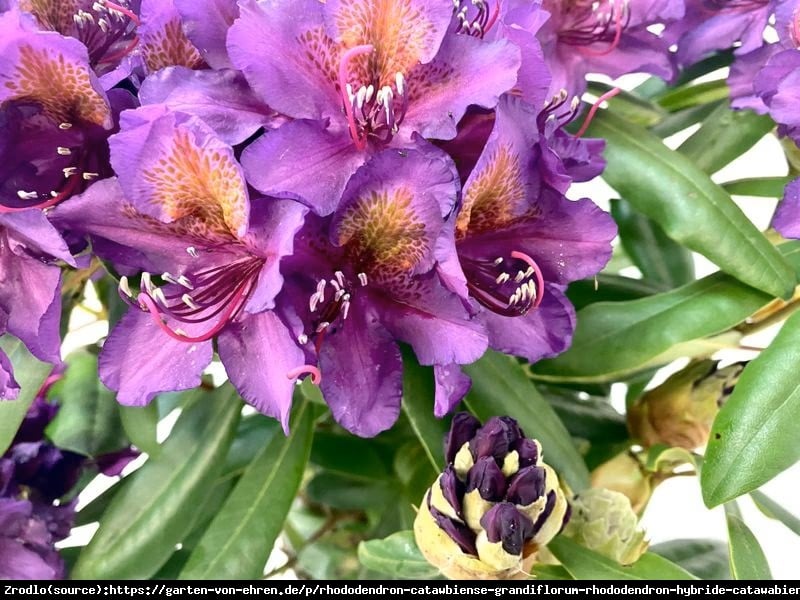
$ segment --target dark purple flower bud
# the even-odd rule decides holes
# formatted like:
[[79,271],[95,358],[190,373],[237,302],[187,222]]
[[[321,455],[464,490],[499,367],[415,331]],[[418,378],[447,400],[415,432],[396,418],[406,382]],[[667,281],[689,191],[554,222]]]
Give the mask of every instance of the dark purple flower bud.
[[521,432],[515,420],[507,417],[492,417],[476,433],[474,437],[470,442],[470,449],[476,461],[481,457],[492,456],[500,465],[512,447],[520,438]]
[[475,417],[468,413],[464,412],[460,412],[453,417],[450,429],[445,439],[445,457],[448,464],[453,462],[457,453],[464,444],[472,439],[481,426],[479,421]]
[[519,465],[520,469],[537,464],[539,460],[539,447],[532,439],[519,439],[512,450],[516,450],[519,456]]
[[505,502],[494,506],[482,517],[480,523],[486,532],[488,540],[493,543],[502,542],[503,549],[511,555],[520,555],[525,542],[533,536],[533,524],[531,520],[517,509],[513,504]]
[[542,513],[538,517],[533,527],[532,534],[535,535],[544,525],[553,511],[556,503],[557,497],[555,491],[550,491],[547,496],[547,499],[545,507]]
[[515,474],[510,481],[507,494],[507,500],[519,506],[528,506],[546,493],[546,473],[545,469],[535,466],[530,466],[522,469]]
[[485,456],[478,459],[474,466],[468,471],[466,492],[468,493],[478,488],[480,496],[485,500],[493,502],[502,500],[505,496],[507,485],[506,479],[500,468],[491,456]]
[[58,406],[47,401],[40,395],[35,398],[14,438],[13,444],[18,444],[26,442],[40,442],[44,437],[45,429],[54,418],[58,410]]
[[476,541],[476,534],[469,527],[450,518],[439,511],[430,504],[430,494],[428,494],[428,508],[437,525],[441,529],[466,553],[477,556]]
[[453,508],[459,516],[462,516],[462,508],[461,499],[464,493],[464,484],[458,478],[452,465],[449,465],[444,471],[440,479],[440,488],[445,499]]

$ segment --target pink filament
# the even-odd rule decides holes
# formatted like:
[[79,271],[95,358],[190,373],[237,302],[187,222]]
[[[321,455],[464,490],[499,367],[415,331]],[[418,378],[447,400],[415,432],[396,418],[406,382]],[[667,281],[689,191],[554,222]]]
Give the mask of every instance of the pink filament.
[[494,25],[499,17],[501,5],[501,0],[496,0],[493,12],[486,25],[483,32],[484,34],[490,30]]
[[614,97],[622,91],[620,88],[616,87],[600,96],[592,106],[579,130],[575,135],[578,138],[582,137],[590,125],[597,111],[602,103],[607,100]]
[[358,150],[364,150],[366,147],[366,138],[359,137],[351,100],[348,96],[346,89],[349,77],[349,72],[348,68],[351,61],[357,57],[372,52],[375,48],[370,44],[366,44],[353,47],[345,52],[341,58],[340,63],[338,76],[339,80],[340,92],[343,100],[351,136]]
[[102,4],[114,11],[121,13],[128,17],[134,24],[138,26],[140,22],[138,15],[128,9],[117,4],[106,0]]
[[[608,48],[599,51],[584,47],[579,50],[585,55],[599,57],[608,55],[616,49],[620,42],[623,29],[622,21],[624,10],[617,6],[614,16],[615,36]],[[616,0],[611,0],[609,1],[613,2]]]
[[21,207],[7,207],[0,204],[0,214],[14,213],[32,209],[38,209],[42,210],[51,207],[69,197],[75,189],[77,181],[80,179],[78,175],[72,175],[68,184],[64,190],[55,196],[41,203],[29,206]]
[[104,57],[102,61],[99,61],[103,64],[111,63],[121,59],[128,55],[138,45],[139,41],[138,35],[131,40],[130,44],[121,50],[109,56]]
[[519,259],[523,261],[533,268],[536,276],[537,291],[536,298],[532,306],[534,309],[540,305],[543,298],[544,288],[544,282],[541,270],[533,259],[528,255],[519,251],[511,251],[511,257]]
[[301,376],[307,374],[311,376],[311,380],[314,385],[320,385],[322,377],[320,369],[313,365],[303,365],[289,371],[286,375],[288,379],[293,380],[297,379]]

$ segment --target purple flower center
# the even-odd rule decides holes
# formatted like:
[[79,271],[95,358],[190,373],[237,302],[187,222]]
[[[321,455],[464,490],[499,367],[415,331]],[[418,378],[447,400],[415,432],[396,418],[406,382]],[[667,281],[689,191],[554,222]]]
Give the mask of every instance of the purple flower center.
[[457,20],[456,33],[461,33],[475,37],[483,38],[486,33],[491,29],[496,22],[500,12],[500,0],[453,0],[454,8],[454,16]]
[[462,265],[472,297],[485,307],[495,313],[508,317],[523,316],[541,303],[544,284],[541,271],[531,257],[521,252],[514,251],[507,257],[498,257],[493,259],[483,258],[478,259],[462,256]]
[[345,321],[348,317],[354,290],[358,287],[365,287],[368,283],[368,276],[362,272],[357,275],[357,284],[345,276],[342,271],[337,270],[330,279],[320,279],[317,285],[316,290],[309,298],[309,310],[312,316],[309,331],[300,335],[298,341],[304,345],[309,339],[313,339],[318,353],[320,349],[325,335],[329,331],[334,331],[337,326]]
[[128,0],[119,0],[115,3],[107,0],[98,0],[92,4],[90,11],[78,10],[73,17],[76,28],[76,37],[88,48],[91,65],[113,65],[130,53],[136,46],[139,40],[136,34],[136,28],[139,24],[139,18],[128,6]]
[[[350,63],[359,56],[373,53],[374,48],[370,43],[351,48],[342,55],[339,71],[339,88],[348,122],[349,132],[358,150],[364,150],[369,140],[387,145],[399,129],[408,107],[408,96],[403,73],[396,73],[394,85],[380,85],[376,83],[362,84],[355,92],[350,82]],[[374,82],[378,81],[378,77],[373,77]]]
[[[202,270],[189,277],[184,275],[176,276],[165,272],[160,278],[168,284],[167,291],[152,283],[152,276],[148,273],[143,273],[137,301],[139,308],[150,313],[155,323],[166,333],[177,340],[192,343],[206,341],[214,337],[230,322],[240,314],[256,284],[266,259],[248,255],[232,262],[220,264]],[[190,326],[207,325],[208,329],[202,334],[190,335],[180,328],[174,329],[166,322],[165,318]],[[120,296],[131,304],[132,294],[128,288],[127,279],[123,277],[120,282]],[[191,247],[186,250],[193,256],[198,256],[197,250]],[[206,249],[211,253],[215,249]]]
[[[583,54],[591,56],[603,56],[609,54],[618,47],[623,32],[628,25],[631,15],[629,0],[574,0],[570,2],[562,2],[562,22],[558,35],[559,42],[578,47]],[[609,46],[601,50],[594,50],[587,47],[599,42],[606,42]]]

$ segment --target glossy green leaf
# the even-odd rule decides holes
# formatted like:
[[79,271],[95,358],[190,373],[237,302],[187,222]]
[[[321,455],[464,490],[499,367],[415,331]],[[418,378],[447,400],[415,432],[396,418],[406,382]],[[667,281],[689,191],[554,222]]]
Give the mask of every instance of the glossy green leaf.
[[57,398],[60,407],[56,416],[46,429],[46,434],[57,447],[91,457],[116,451],[129,445],[121,424],[118,404],[114,393],[103,385],[97,377],[97,356],[85,351],[78,351],[67,357],[67,368],[63,378],[51,388],[51,397]]
[[750,196],[772,198],[779,198],[783,197],[785,186],[795,178],[786,176],[788,177],[771,177],[743,179],[723,183],[722,186],[729,194],[733,195]]
[[660,225],[668,236],[682,245],[704,255],[726,272],[749,285],[778,297],[788,296],[794,288],[796,281],[795,273],[779,253],[748,219],[727,194],[687,158],[669,149],[653,134],[607,111],[603,111],[595,117],[589,129],[589,135],[606,139],[605,157],[608,165],[602,177],[639,211]]
[[[633,93],[622,90],[615,96],[607,101],[609,109],[635,123],[646,127],[656,124],[669,114],[661,106]],[[598,97],[612,90],[614,86],[598,82],[589,82],[587,91]]]
[[734,111],[726,104],[721,104],[704,121],[701,127],[679,147],[678,151],[691,160],[698,169],[710,174],[715,173],[749,150],[776,126],[774,122],[768,115],[761,115],[749,110]]
[[745,368],[732,394],[718,414],[712,428],[701,476],[701,487],[706,505],[712,507],[756,489],[800,459],[800,438],[797,434],[796,424],[800,419],[800,382],[797,375],[800,370],[800,314],[794,314],[785,324],[770,346]]
[[367,480],[349,477],[345,475],[323,471],[312,478],[305,491],[311,501],[342,510],[364,510],[372,508],[384,508],[396,501],[400,491],[394,483],[384,480]]
[[329,472],[338,474],[349,478],[368,480],[387,479],[391,477],[391,470],[381,457],[375,445],[374,441],[355,437],[350,434],[341,434],[322,432],[315,435],[311,453],[310,462]]
[[693,580],[698,579],[681,567],[656,554],[646,552],[635,564],[628,566],[623,566],[612,560],[579,545],[570,539],[560,536],[547,545],[549,549],[576,580]]
[[669,289],[681,286],[695,279],[694,263],[692,253],[668,237],[660,226],[634,209],[627,200],[613,200],[611,206],[611,212],[618,226],[620,239],[623,247],[648,282],[664,286]]
[[566,294],[577,310],[597,302],[614,302],[638,299],[666,291],[664,287],[639,279],[610,274],[601,273],[594,279],[581,280],[571,283]]
[[122,425],[132,444],[153,458],[160,452],[160,446],[157,440],[157,427],[159,420],[158,402],[152,402],[143,407],[120,406],[120,414]]
[[678,539],[651,546],[650,551],[663,557],[680,566],[699,578],[706,580],[727,580],[731,579],[728,556],[728,546],[723,542],[713,540],[691,539]]
[[671,112],[698,105],[705,104],[720,100],[729,98],[729,90],[724,80],[715,80],[695,84],[693,83],[672,88],[657,99],[659,105]]
[[288,438],[278,433],[251,463],[206,531],[180,575],[181,579],[259,579],[275,541],[283,526],[300,484],[309,455],[312,441],[313,417],[312,405],[307,399],[297,400]]
[[358,549],[358,556],[361,563],[369,569],[393,578],[404,579],[429,579],[439,576],[439,571],[426,560],[416,545],[412,531],[400,531],[384,539],[361,542]]
[[800,536],[800,519],[760,491],[756,490],[750,493],[754,502],[761,512],[768,517],[779,521],[794,533]]
[[651,127],[650,131],[660,138],[666,138],[684,130],[700,122],[713,112],[717,107],[727,103],[728,99],[726,98],[707,104],[703,104],[686,108],[668,115],[660,122]]
[[591,441],[616,442],[627,440],[629,436],[624,416],[619,413],[614,409],[606,398],[589,397],[585,398],[582,393],[566,389],[539,385],[538,389],[553,408],[572,436]]
[[0,336],[0,350],[6,353],[14,370],[14,376],[20,387],[18,398],[13,401],[0,399],[0,456],[2,456],[11,444],[30,406],[52,369],[52,365],[40,362],[28,352],[23,343],[11,335]]
[[89,503],[82,507],[80,511],[76,513],[75,526],[80,526],[96,522],[100,520],[114,498],[125,486],[118,482],[103,492]]
[[444,439],[449,427],[449,419],[437,419],[433,417],[434,400],[435,392],[433,368],[420,366],[411,352],[404,352],[403,393],[403,411],[424,449],[428,460],[437,473],[444,469]]
[[103,516],[97,533],[81,555],[71,577],[78,579],[143,579],[154,575],[172,555],[176,546],[190,530],[197,515],[196,507],[200,505],[221,467],[236,428],[242,406],[231,387],[227,385],[213,392],[203,390],[195,392],[192,402],[186,406],[159,455],[149,460],[123,484],[124,488],[117,493]]
[[251,462],[276,435],[283,435],[280,424],[276,419],[260,414],[252,414],[242,418],[238,426],[234,440],[230,448],[220,475],[221,478],[228,478],[234,475],[241,475]]
[[535,564],[532,570],[532,574],[536,580],[553,581],[574,581],[575,579],[563,566],[557,565]]
[[761,547],[754,535],[741,518],[726,506],[726,513],[729,541],[729,553],[730,569],[734,579],[741,580],[771,580],[772,576],[768,563]]
[[463,368],[472,379],[472,388],[464,401],[468,409],[484,422],[493,416],[509,415],[515,418],[528,436],[538,439],[542,445],[545,459],[569,484],[576,492],[588,487],[589,475],[585,464],[573,443],[570,434],[551,406],[542,396],[527,376],[522,365],[512,358],[502,354],[489,351],[478,361]]

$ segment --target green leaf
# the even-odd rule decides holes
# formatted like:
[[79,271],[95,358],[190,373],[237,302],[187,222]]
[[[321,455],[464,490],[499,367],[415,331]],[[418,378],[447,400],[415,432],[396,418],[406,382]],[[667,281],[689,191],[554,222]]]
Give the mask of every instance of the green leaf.
[[80,511],[76,513],[75,526],[81,526],[99,521],[102,517],[113,499],[124,487],[121,482],[117,482],[86,505],[82,507]]
[[761,512],[769,518],[777,520],[784,524],[788,528],[797,535],[800,535],[800,519],[760,491],[756,490],[750,493],[755,504]]
[[523,367],[514,359],[502,354],[489,351],[478,361],[463,368],[472,379],[472,388],[464,401],[469,410],[484,422],[493,416],[507,415],[515,418],[528,436],[538,439],[542,445],[545,459],[569,484],[576,492],[589,487],[588,469],[573,443],[569,433],[551,406],[541,395],[527,376]]
[[132,444],[142,451],[153,457],[159,454],[161,448],[157,440],[157,427],[159,420],[159,413],[157,401],[141,407],[125,406],[120,406],[120,414],[122,425]]
[[303,398],[296,403],[289,437],[277,434],[248,467],[201,539],[180,575],[180,579],[255,579],[260,578],[269,555],[285,521],[300,484],[310,452],[314,419],[311,402]]
[[651,132],[660,138],[666,138],[686,129],[700,122],[713,112],[717,107],[727,103],[727,98],[712,103],[689,107],[673,113],[666,117],[660,122],[650,128]]
[[579,545],[570,539],[560,536],[552,541],[547,547],[556,557],[575,579],[582,580],[693,580],[697,578],[679,566],[656,554],[646,552],[635,564],[628,566],[623,566],[612,560]]
[[768,563],[761,547],[752,532],[738,515],[726,505],[726,514],[729,542],[729,551],[730,569],[734,579],[741,580],[771,580],[772,576]]
[[437,419],[433,417],[435,390],[433,368],[420,366],[411,352],[403,351],[403,411],[424,449],[428,460],[438,474],[444,467],[444,439],[449,427],[449,420]]
[[550,386],[546,387],[538,386],[540,392],[544,395],[572,436],[590,441],[615,442],[625,441],[629,438],[625,418],[612,407],[606,398],[590,397],[586,398],[579,392]]
[[342,510],[365,510],[371,508],[385,508],[391,505],[396,501],[400,490],[389,481],[357,479],[336,473],[324,472],[315,475],[308,485],[306,491],[310,499],[314,502]]
[[733,195],[750,196],[772,198],[779,198],[783,196],[785,186],[795,178],[787,176],[785,177],[771,177],[743,179],[723,183],[722,186],[729,194]]
[[705,580],[727,580],[731,579],[728,556],[728,549],[725,543],[714,540],[690,539],[678,539],[651,546],[650,551],[661,556],[682,567],[694,575]]
[[756,489],[800,459],[800,438],[797,434],[796,424],[800,418],[800,383],[797,374],[800,369],[800,312],[790,317],[768,348],[746,366],[732,394],[718,414],[712,427],[701,476],[701,484],[705,505],[712,507]]
[[613,200],[611,206],[611,212],[618,226],[622,246],[642,273],[645,279],[653,283],[662,285],[669,289],[681,286],[695,280],[694,262],[691,252],[687,250],[668,237],[656,223],[634,210],[630,203],[624,200]]
[[638,299],[666,291],[663,287],[644,280],[610,274],[600,273],[593,279],[582,280],[574,282],[568,288],[567,295],[577,310],[596,302],[614,302]]
[[693,84],[689,84],[672,88],[657,99],[659,105],[669,111],[672,112],[689,107],[708,103],[729,98],[729,90],[724,80],[716,80]]
[[794,288],[796,281],[795,273],[779,253],[748,219],[727,194],[687,158],[669,149],[653,134],[607,111],[603,111],[595,117],[589,129],[589,135],[606,139],[605,157],[608,163],[603,178],[636,208],[661,226],[669,237],[686,247],[704,255],[726,272],[749,285],[778,297],[788,296]]
[[532,574],[536,580],[551,580],[574,581],[574,579],[564,567],[559,565],[535,564],[532,569]]
[[678,151],[691,160],[698,169],[710,174],[715,173],[749,150],[775,127],[774,121],[767,115],[760,115],[750,110],[732,111],[727,104],[722,104],[707,117],[700,128],[679,147]]
[[53,397],[58,399],[60,407],[56,416],[46,429],[47,436],[57,447],[91,457],[113,452],[128,446],[128,441],[123,431],[115,394],[103,385],[97,377],[97,356],[85,351],[78,351],[67,358],[67,368],[63,378],[54,385],[51,392]]
[[190,530],[197,515],[196,509],[201,503],[218,473],[231,442],[241,410],[241,404],[230,386],[226,385],[214,392],[200,390],[193,393],[193,401],[184,410],[158,456],[151,459],[121,485],[125,487],[117,493],[103,517],[96,535],[82,553],[71,576],[76,579],[145,579],[156,573],[175,551],[175,547]]
[[[669,114],[660,106],[648,100],[633,93],[622,90],[615,96],[607,101],[610,109],[634,123],[647,127],[656,124]],[[589,82],[587,91],[598,97],[612,90],[614,86],[598,82]]]
[[0,351],[4,351],[8,357],[14,370],[14,376],[20,388],[18,398],[13,401],[0,399],[0,457],[9,448],[30,406],[52,369],[52,365],[41,362],[31,355],[22,342],[10,335],[0,336]]
[[229,478],[235,475],[240,475],[271,440],[277,435],[282,435],[280,425],[276,419],[260,414],[252,414],[242,418],[237,428],[236,434],[225,461],[220,478]]
[[358,556],[362,565],[371,570],[399,579],[431,579],[439,576],[439,571],[428,562],[417,547],[412,531],[401,531],[383,539],[360,542],[358,549]]
[[371,480],[391,478],[391,469],[382,459],[375,446],[374,441],[336,433],[321,432],[315,435],[310,458],[310,462],[329,472],[335,473],[353,479]]

